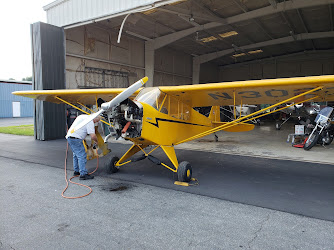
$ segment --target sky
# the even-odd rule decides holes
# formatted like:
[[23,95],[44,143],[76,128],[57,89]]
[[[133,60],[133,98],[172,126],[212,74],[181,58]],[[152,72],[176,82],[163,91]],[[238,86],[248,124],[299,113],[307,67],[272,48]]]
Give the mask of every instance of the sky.
[[33,1],[25,0],[9,0],[5,1],[1,1],[0,8],[0,29],[1,33],[0,40],[0,80],[8,80],[10,77],[20,81],[24,78],[32,76],[31,44],[30,39],[30,24],[40,21],[42,22],[46,22],[46,13],[43,9],[44,6],[52,2],[52,0],[31,0]]

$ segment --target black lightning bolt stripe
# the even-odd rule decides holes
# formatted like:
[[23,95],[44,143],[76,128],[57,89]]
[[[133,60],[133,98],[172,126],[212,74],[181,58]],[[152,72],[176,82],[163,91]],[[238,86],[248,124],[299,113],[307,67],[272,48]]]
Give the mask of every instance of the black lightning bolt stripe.
[[207,126],[205,125],[197,124],[185,122],[173,120],[158,118],[156,118],[156,123],[149,122],[147,121],[149,123],[159,128],[159,121],[164,121],[166,122],[177,123],[190,125],[203,126]]

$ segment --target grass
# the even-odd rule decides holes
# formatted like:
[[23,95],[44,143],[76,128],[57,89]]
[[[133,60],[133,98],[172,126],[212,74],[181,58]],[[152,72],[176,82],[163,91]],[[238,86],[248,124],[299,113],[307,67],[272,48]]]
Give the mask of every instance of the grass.
[[21,126],[16,126],[0,127],[0,133],[9,134],[21,135],[32,136],[34,135],[34,125],[19,125]]

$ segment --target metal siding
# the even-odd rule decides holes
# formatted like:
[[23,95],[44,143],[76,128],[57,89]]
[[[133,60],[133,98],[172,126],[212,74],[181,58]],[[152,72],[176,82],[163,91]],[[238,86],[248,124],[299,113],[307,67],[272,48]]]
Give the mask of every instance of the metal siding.
[[[63,29],[58,27],[43,23],[36,23],[31,25],[32,31],[33,70],[34,84],[34,89],[38,90],[53,89],[61,89],[65,88],[65,56],[64,33]],[[39,101],[35,101],[35,113],[34,117],[35,123],[35,138],[41,140],[47,140],[61,138],[65,137],[65,110],[63,105]]]
[[103,17],[104,16],[111,15],[123,12],[134,9],[139,7],[146,6],[154,4],[163,4],[163,2],[176,2],[179,0],[168,0],[161,2],[162,1],[144,0],[81,0],[68,0],[70,1],[65,1],[55,6],[51,6],[46,9],[47,15],[47,22],[50,24],[61,27],[73,24]]
[[9,118],[13,117],[12,102],[16,101],[21,103],[20,108],[21,113],[21,117],[32,117],[33,115],[33,100],[28,98],[26,98],[19,96],[12,95],[12,92],[16,91],[25,90],[32,90],[32,85],[22,84],[4,83],[0,83],[0,118]]

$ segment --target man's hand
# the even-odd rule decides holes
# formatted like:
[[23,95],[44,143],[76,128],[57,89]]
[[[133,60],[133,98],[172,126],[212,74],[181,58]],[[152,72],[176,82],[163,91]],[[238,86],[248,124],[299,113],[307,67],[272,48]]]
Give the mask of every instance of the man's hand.
[[92,144],[94,148],[94,144],[96,148],[96,145],[100,144],[98,143],[96,134],[89,134],[91,139],[92,139],[91,144],[91,146]]

